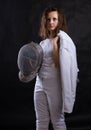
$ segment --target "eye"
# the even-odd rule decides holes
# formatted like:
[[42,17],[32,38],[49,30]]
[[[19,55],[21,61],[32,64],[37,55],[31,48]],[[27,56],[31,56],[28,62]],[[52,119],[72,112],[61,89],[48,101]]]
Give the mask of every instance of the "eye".
[[50,22],[50,18],[48,18],[47,21]]
[[59,20],[57,18],[53,18],[53,21]]

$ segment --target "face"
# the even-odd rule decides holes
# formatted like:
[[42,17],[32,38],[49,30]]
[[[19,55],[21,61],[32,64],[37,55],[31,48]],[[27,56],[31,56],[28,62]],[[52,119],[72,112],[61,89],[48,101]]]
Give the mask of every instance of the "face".
[[47,21],[47,27],[50,32],[55,30],[57,28],[58,24],[58,12],[57,11],[53,11],[49,13],[48,12]]

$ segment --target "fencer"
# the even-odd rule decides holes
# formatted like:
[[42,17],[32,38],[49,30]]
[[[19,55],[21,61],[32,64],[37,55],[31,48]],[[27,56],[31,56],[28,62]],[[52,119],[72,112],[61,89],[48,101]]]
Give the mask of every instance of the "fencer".
[[[42,18],[41,29],[41,36],[45,39],[40,42],[39,46],[41,46],[43,53],[42,62],[40,69],[36,70],[34,74],[35,75],[32,79],[36,76],[36,79],[34,91],[34,105],[36,117],[36,130],[48,130],[50,121],[52,123],[54,130],[66,130],[65,113],[71,113],[73,110],[75,100],[77,83],[78,71],[79,71],[77,63],[76,50],[76,49],[75,45],[70,37],[65,31],[66,24],[64,15],[56,8],[52,7],[50,7],[44,11]],[[31,81],[31,77],[29,81],[29,79],[30,78],[32,73],[27,74],[29,75],[25,75],[22,72],[23,76],[23,81],[25,80],[27,82]],[[55,58],[54,54],[56,55],[57,53],[59,63],[59,67],[56,66]],[[24,68],[28,68],[27,67],[29,64],[30,66],[30,70],[32,66],[28,63],[28,64],[24,61]],[[58,49],[55,54],[53,50],[57,47]],[[20,71],[24,72],[25,70],[21,67],[20,66]],[[31,58],[27,59],[31,61]],[[37,56],[37,60],[39,60],[38,58]],[[28,80],[26,80],[27,78],[28,76]]]

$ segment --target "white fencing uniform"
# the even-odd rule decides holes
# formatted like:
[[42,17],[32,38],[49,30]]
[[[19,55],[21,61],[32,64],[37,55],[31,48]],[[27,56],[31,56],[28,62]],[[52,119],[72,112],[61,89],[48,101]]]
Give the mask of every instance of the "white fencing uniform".
[[42,46],[44,55],[43,58],[43,62],[40,70],[37,76],[35,85],[34,96],[34,103],[36,115],[36,129],[39,130],[48,130],[49,124],[50,119],[53,126],[54,130],[66,130],[66,126],[64,116],[63,108],[62,91],[60,74],[59,70],[55,67],[53,55],[53,40],[51,39],[47,39],[43,41],[39,44]]

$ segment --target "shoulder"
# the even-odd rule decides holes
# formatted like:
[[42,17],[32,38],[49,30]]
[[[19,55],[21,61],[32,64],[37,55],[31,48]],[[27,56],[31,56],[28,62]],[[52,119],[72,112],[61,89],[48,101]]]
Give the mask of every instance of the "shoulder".
[[63,47],[70,51],[74,50],[76,48],[74,43],[72,39],[66,32],[62,31],[61,30],[58,34],[58,35],[60,38],[61,43]]
[[66,32],[62,31],[61,31],[57,34],[64,40],[69,41],[74,44],[72,39]]
[[39,44],[41,45],[49,41],[47,40],[49,39],[45,39],[41,41],[40,42]]
[[39,43],[41,47],[42,45],[42,47],[48,44],[49,43],[49,39],[45,39],[43,40]]

